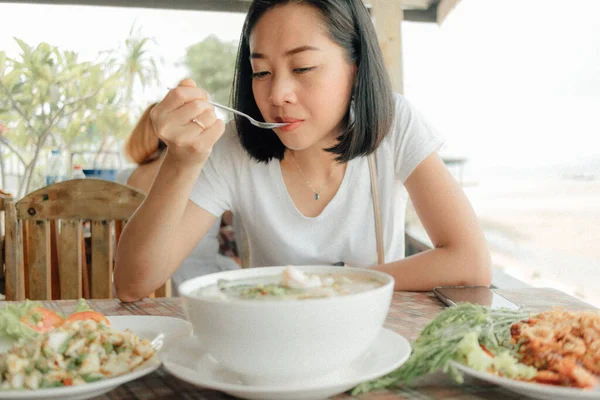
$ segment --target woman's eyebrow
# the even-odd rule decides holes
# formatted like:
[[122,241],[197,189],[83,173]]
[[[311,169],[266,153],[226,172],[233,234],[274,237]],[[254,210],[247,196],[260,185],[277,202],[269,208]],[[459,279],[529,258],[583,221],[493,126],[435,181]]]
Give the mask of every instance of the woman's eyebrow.
[[[306,46],[301,46],[293,49],[286,52],[285,55],[287,57],[303,52],[308,51],[320,51],[320,49],[316,47],[308,45],[304,45]],[[263,53],[254,52],[250,54],[250,58],[253,59],[265,59],[266,57]]]

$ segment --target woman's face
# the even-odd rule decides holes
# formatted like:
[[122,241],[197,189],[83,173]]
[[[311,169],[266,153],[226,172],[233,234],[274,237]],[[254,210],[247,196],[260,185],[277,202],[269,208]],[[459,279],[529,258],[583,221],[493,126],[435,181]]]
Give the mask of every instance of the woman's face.
[[316,145],[322,148],[330,147],[339,135],[347,112],[356,73],[356,66],[347,60],[345,50],[330,39],[327,31],[323,24],[319,11],[311,6],[295,4],[275,7],[264,14],[258,21],[250,35],[250,49],[253,74],[253,91],[256,102],[264,119],[273,122],[294,122],[289,126],[274,130],[286,147],[295,150],[303,150]]

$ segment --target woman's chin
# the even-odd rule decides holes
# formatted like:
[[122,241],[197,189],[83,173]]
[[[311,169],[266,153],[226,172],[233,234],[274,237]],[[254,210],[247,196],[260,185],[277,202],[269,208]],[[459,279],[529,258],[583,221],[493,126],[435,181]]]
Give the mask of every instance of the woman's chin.
[[301,137],[290,137],[287,135],[278,135],[280,139],[286,148],[291,150],[298,151],[306,149],[311,147],[315,143],[307,140]]
[[297,130],[292,132],[287,132],[275,131],[277,135],[286,148],[296,151],[305,150],[317,146],[322,149],[334,146],[337,142],[337,136],[329,135],[326,137],[317,137],[310,135],[303,134],[301,130]]

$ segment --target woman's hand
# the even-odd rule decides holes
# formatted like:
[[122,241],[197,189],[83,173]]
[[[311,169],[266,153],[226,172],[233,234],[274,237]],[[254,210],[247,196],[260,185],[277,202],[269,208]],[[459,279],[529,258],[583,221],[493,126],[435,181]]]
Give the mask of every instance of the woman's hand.
[[[163,100],[151,110],[150,115],[155,132],[159,138],[167,144],[168,150],[167,157],[177,164],[184,167],[197,165],[202,166],[208,158],[214,145],[223,134],[225,127],[224,122],[216,117],[214,106],[208,102],[209,97],[206,91],[196,86],[193,80],[185,79],[175,88],[170,90]],[[199,123],[191,122],[195,119]]]

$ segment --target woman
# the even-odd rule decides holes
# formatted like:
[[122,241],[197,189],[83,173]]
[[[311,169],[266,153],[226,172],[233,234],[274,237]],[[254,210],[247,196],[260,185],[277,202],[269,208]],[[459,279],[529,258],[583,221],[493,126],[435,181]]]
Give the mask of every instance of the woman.
[[[443,145],[440,138],[402,96],[393,94],[369,14],[361,0],[255,0],[250,7],[240,41],[233,92],[234,107],[256,118],[271,122],[290,122],[288,126],[270,131],[256,128],[240,117],[226,127],[217,117],[205,91],[188,79],[170,92],[151,112],[155,130],[169,149],[148,197],[124,231],[116,260],[115,281],[119,297],[125,302],[140,299],[161,285],[224,210],[231,209],[245,227],[251,266],[343,263],[385,271],[395,277],[397,290],[429,290],[438,285],[490,285],[490,259],[483,234],[468,200],[435,152]],[[435,249],[404,259],[404,215],[408,193]],[[378,265],[373,210],[367,155],[376,154],[386,262]],[[397,179],[403,183],[405,190],[398,196],[395,189]]]
[[[125,155],[132,161],[136,163],[137,167],[124,170],[117,175],[117,183],[127,184],[147,193],[151,187],[166,151],[166,146],[154,133],[149,113],[156,103],[149,106],[143,113],[127,140],[124,149]],[[238,264],[231,258],[226,257],[218,253],[219,247],[218,237],[221,225],[221,217],[217,219],[203,239],[197,244],[189,255],[182,263],[172,276],[173,292],[177,295],[177,287],[186,279],[205,274],[239,268]]]

